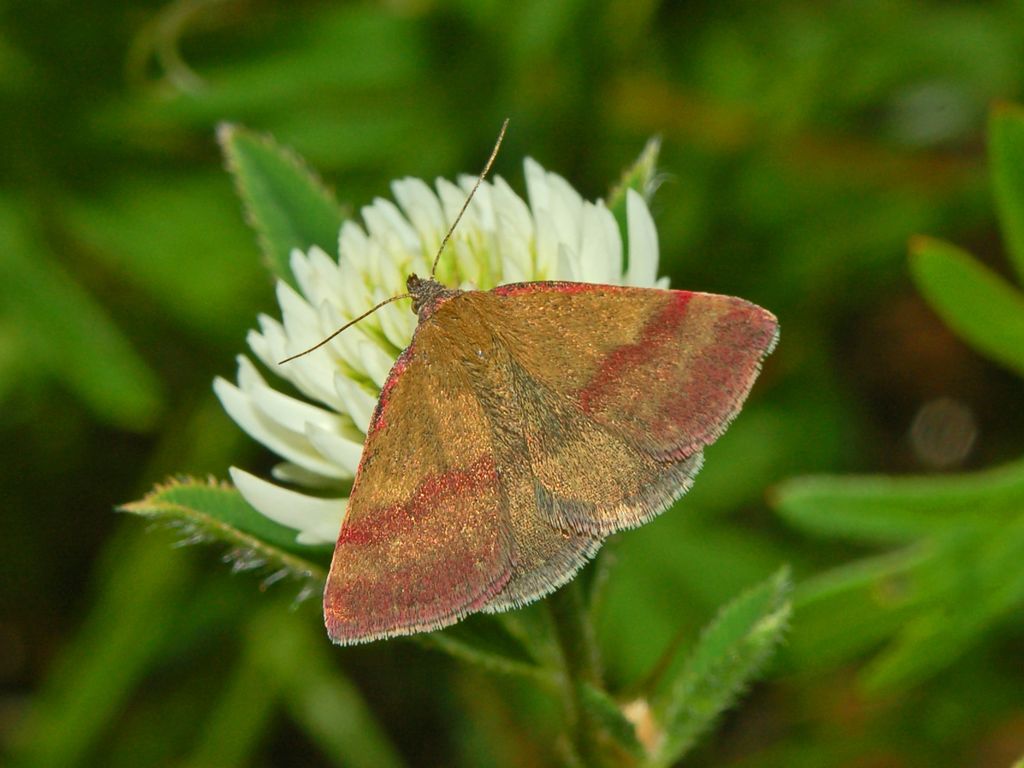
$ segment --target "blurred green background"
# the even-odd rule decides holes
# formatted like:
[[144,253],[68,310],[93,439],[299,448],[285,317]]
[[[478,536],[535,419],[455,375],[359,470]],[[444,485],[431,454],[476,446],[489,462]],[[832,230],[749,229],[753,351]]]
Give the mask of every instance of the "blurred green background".
[[[891,641],[914,615],[892,610],[906,586],[887,546],[809,535],[771,510],[770,489],[792,475],[824,471],[935,474],[991,467],[1022,455],[1022,381],[961,342],[918,295],[907,268],[907,240],[921,232],[956,242],[998,273],[1010,274],[993,204],[985,142],[990,103],[1024,99],[1024,5],[1016,2],[653,2],[649,0],[393,0],[377,3],[231,1],[62,3],[10,0],[0,9],[0,492],[0,754],[23,766],[296,765],[532,766],[552,764],[549,705],[521,683],[493,677],[405,641],[334,650],[321,632],[315,599],[289,610],[295,591],[259,588],[259,576],[229,573],[217,547],[170,548],[175,535],[112,512],[173,473],[224,476],[230,463],[265,472],[273,460],[228,420],[211,393],[214,375],[230,376],[258,312],[276,312],[272,288],[214,139],[215,124],[226,119],[270,134],[308,159],[351,210],[388,191],[390,179],[476,172],[506,115],[512,126],[495,169],[523,193],[522,157],[532,156],[592,198],[602,196],[652,135],[661,135],[664,180],[651,204],[661,237],[662,269],[675,286],[740,295],[774,310],[782,323],[782,341],[734,428],[710,451],[693,493],[653,524],[622,536],[598,625],[613,688],[639,679],[674,637],[687,644],[722,602],[789,562],[799,585],[790,642],[762,681],[686,763],[697,766],[896,768],[918,766],[1007,766],[1024,753],[1024,623],[1020,603],[975,627],[967,642],[927,657],[946,635],[912,650],[918,666],[893,668]],[[924,577],[953,582],[978,564],[959,538],[953,556]],[[953,599],[938,606],[951,623],[967,604]]]

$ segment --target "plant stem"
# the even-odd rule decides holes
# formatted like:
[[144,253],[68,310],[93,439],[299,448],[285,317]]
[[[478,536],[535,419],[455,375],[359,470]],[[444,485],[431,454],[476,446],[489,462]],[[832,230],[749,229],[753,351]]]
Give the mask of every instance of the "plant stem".
[[593,628],[578,580],[574,580],[554,593],[548,600],[557,638],[563,655],[567,676],[574,680],[584,681],[600,688],[602,684],[602,673],[599,653]]
[[553,594],[547,601],[563,662],[563,700],[570,739],[576,749],[578,759],[587,765],[602,765],[603,761],[595,753],[599,739],[594,731],[595,724],[588,718],[580,700],[580,684],[585,683],[598,688],[602,688],[602,675],[600,658],[593,627],[583,597],[579,581],[572,581]]

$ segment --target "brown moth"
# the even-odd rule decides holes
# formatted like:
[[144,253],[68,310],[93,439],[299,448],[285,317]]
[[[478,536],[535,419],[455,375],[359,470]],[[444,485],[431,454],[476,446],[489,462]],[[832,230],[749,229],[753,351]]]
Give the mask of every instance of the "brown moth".
[[649,521],[689,489],[702,461],[702,448],[717,438],[738,412],[778,334],[774,315],[741,299],[704,293],[557,282],[505,285],[489,291],[457,291],[411,275],[407,284],[419,321],[411,343],[394,364],[373,416],[326,585],[323,608],[329,636],[337,643],[353,643],[437,629],[476,611],[500,611],[534,601],[568,581],[610,534]]
[[[774,315],[739,298],[695,292],[563,282],[507,284],[488,291],[460,291],[411,275],[403,298],[411,296],[418,323],[411,342],[393,365],[373,414],[324,591],[325,624],[334,643],[350,644],[438,629],[476,611],[504,611],[536,600],[569,581],[611,533],[648,522],[688,491],[703,460],[702,448],[717,439],[739,411],[779,333]],[[491,167],[505,127],[477,186]]]

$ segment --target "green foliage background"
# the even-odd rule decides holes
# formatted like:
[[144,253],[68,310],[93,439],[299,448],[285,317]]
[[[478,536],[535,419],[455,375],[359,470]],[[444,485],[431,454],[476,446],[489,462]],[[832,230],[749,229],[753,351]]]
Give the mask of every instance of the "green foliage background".
[[[553,763],[551,703],[518,678],[496,677],[406,641],[333,650],[320,634],[315,599],[288,610],[297,589],[229,571],[216,548],[169,548],[180,536],[111,513],[172,473],[224,476],[228,464],[265,469],[271,460],[222,413],[209,387],[214,374],[230,375],[256,313],[274,308],[272,287],[215,143],[215,125],[224,119],[270,133],[308,159],[350,211],[387,191],[391,178],[475,172],[504,116],[513,122],[496,170],[522,191],[521,159],[530,154],[590,197],[602,196],[653,134],[661,134],[663,182],[653,202],[665,271],[675,286],[741,295],[777,312],[784,334],[743,415],[713,449],[693,492],[656,522],[619,538],[597,622],[610,685],[627,699],[670,641],[690,649],[719,606],[791,563],[796,586],[789,641],[750,696],[686,760],[692,766],[1008,766],[1024,752],[1024,468],[1024,407],[1020,265],[1024,263],[1024,122],[1007,106],[988,116],[991,102],[1024,100],[1024,7],[1012,2],[729,2],[414,0],[351,4],[206,1],[73,4],[11,0],[0,11],[0,419],[4,460],[0,462],[0,755],[19,765],[400,765],[533,766]],[[938,472],[907,437],[921,407],[947,397],[966,407],[978,431],[971,454]],[[845,477],[855,472],[934,478]],[[790,479],[814,471],[842,477]]]

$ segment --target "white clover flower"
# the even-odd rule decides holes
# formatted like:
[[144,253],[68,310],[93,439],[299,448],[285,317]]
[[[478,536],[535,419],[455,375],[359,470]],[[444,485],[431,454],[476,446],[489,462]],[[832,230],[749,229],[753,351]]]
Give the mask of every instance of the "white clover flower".
[[[291,267],[301,294],[281,280],[276,286],[283,322],[261,314],[259,331],[250,331],[247,341],[256,357],[304,396],[302,400],[275,390],[245,355],[238,358],[237,385],[217,377],[213,386],[226,411],[246,432],[284,459],[271,473],[279,481],[328,493],[344,493],[354,477],[373,409],[393,362],[411,340],[417,319],[404,301],[387,305],[334,338],[320,350],[280,366],[279,360],[308,348],[379,301],[406,291],[405,278],[412,272],[427,276],[439,245],[476,179],[462,176],[458,184],[438,179],[435,191],[419,179],[405,178],[391,184],[396,203],[380,198],[362,209],[363,226],[349,220],[340,228],[338,261],[316,246],[307,253],[292,251]],[[624,270],[624,251],[617,222],[602,201],[585,202],[566,180],[529,159],[524,162],[529,205],[499,177],[481,184],[439,263],[436,278],[444,285],[487,290],[499,284],[543,280],[562,280],[666,288],[667,278],[657,280],[658,254],[657,231],[642,195],[627,191],[628,268]],[[243,497],[264,516],[295,530],[297,543],[334,544],[345,512],[347,497],[325,498],[292,491],[232,466],[230,475]]]

